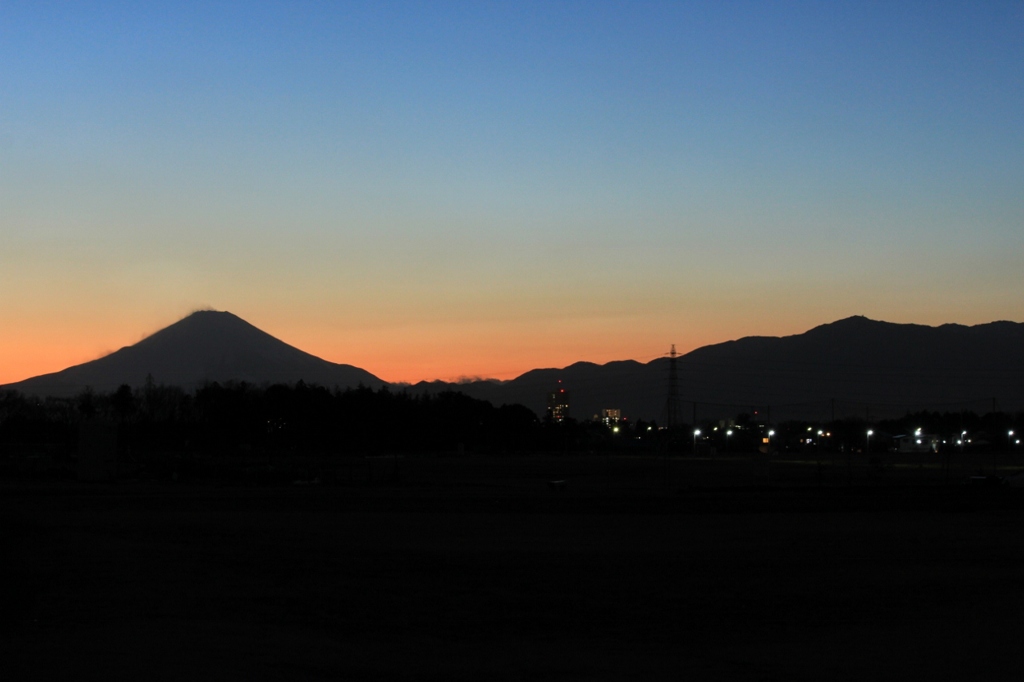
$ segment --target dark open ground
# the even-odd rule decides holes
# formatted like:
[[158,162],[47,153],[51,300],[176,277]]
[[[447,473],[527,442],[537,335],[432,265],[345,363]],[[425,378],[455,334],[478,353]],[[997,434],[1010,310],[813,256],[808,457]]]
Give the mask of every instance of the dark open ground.
[[[1024,607],[1024,490],[961,485],[976,463],[908,460],[875,468],[853,461],[853,485],[847,487],[845,459],[774,463],[769,481],[763,462],[751,457],[672,461],[643,457],[402,458],[397,481],[388,478],[393,461],[368,459],[339,469],[335,486],[219,487],[194,483],[0,483],[3,679],[96,677],[154,679],[530,679],[734,679],[739,680],[1020,679],[1024,672],[1019,645]],[[1009,456],[990,462],[1014,470]],[[548,486],[550,480],[567,480],[564,491]]]

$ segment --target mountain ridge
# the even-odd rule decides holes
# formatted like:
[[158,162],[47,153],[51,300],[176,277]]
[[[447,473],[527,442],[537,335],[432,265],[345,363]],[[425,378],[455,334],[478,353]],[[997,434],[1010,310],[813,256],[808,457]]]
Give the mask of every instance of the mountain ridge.
[[[717,409],[724,414],[773,405],[777,416],[788,406],[816,406],[790,410],[795,418],[836,410],[836,403],[849,403],[851,410],[908,409],[984,400],[1005,409],[1024,409],[1024,324],[1003,320],[975,325],[945,324],[937,326],[884,322],[856,315],[787,336],[749,336],[697,348],[676,358],[679,397],[688,418]],[[245,381],[255,384],[308,382],[332,387],[383,386],[387,383],[361,368],[329,362],[289,345],[228,312],[200,311],[98,360],[0,387],[38,395],[73,395],[87,386],[105,392],[125,383],[138,387],[151,375],[156,382],[190,388],[214,381]],[[561,385],[570,391],[573,416],[586,419],[606,408],[620,409],[631,418],[666,419],[670,358],[664,356],[646,363],[624,359],[601,364],[581,360],[561,368],[535,368],[509,380],[433,381],[394,386],[417,392],[459,391],[495,404],[520,403],[543,415],[547,393]]]
[[[845,414],[864,415],[912,409],[962,409],[971,402],[1007,409],[1024,409],[1024,324],[1004,320],[972,326],[952,324],[936,326],[884,322],[857,315],[817,326],[803,333],[784,336],[748,336],[698,348],[677,357],[678,390],[685,420],[711,415],[727,417],[745,411],[775,407],[774,416],[825,419]],[[561,369],[533,370],[503,384],[500,389],[465,384],[458,389],[476,397],[522,403],[542,414],[545,410],[545,395],[559,383],[570,392],[571,415],[588,419],[606,408],[617,408],[633,418],[666,420],[670,359],[662,357],[636,367],[610,363],[592,368],[578,362]]]

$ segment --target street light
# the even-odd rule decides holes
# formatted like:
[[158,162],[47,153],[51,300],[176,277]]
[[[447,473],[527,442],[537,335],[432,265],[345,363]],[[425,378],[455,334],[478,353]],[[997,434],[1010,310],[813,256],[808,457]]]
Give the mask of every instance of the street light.
[[[726,451],[728,454],[729,450],[729,437],[732,435],[733,431],[732,429],[728,429],[726,432]],[[1011,434],[1012,436],[1012,431]]]
[[697,453],[697,439],[701,433],[700,429],[695,429],[694,431],[693,450],[695,456]]
[[767,434],[767,449],[765,461],[767,483],[771,486],[771,439],[775,434],[775,430],[769,430]]
[[873,434],[873,430],[869,429],[866,434],[866,447],[865,451],[867,454],[870,450],[870,439]]

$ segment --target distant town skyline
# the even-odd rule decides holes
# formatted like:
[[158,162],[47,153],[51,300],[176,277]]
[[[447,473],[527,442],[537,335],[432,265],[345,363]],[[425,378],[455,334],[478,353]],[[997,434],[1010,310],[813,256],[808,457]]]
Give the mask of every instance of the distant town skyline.
[[0,383],[13,382],[101,357],[203,307],[230,311],[290,344],[333,362],[352,364],[391,382],[480,377],[507,379],[534,368],[652,357],[752,335],[789,335],[856,314],[896,323],[968,325],[1024,317],[1024,5],[1018,2],[780,3],[654,2],[526,3],[98,3],[47,6],[15,0],[0,8],[0,291]]

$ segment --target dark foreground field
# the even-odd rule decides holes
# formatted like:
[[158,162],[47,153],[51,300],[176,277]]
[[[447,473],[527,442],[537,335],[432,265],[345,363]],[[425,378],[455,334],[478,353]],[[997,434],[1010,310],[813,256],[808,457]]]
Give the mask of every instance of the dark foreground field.
[[1,483],[0,496],[2,679],[238,679],[455,680],[726,679],[730,680],[1021,679],[1024,669],[1019,643],[1024,602],[1024,500],[1019,489],[970,486],[913,471],[905,478],[857,478],[843,486],[842,467],[787,480],[783,466],[772,482],[738,478],[725,461],[696,467],[641,458],[535,458],[370,462],[332,485],[222,487],[193,483]]

